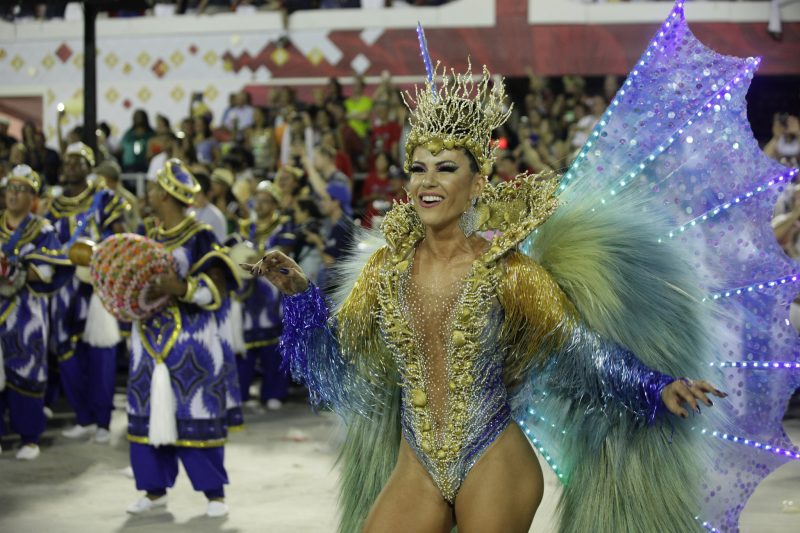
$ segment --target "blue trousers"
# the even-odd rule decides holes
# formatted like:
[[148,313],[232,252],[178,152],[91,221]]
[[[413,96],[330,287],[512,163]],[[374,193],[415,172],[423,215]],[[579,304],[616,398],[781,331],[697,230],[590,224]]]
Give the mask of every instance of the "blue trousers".
[[278,344],[248,349],[244,357],[237,357],[237,367],[243,403],[249,399],[249,388],[255,376],[256,363],[260,363],[262,378],[260,394],[260,400],[262,404],[271,399],[284,400],[288,395],[289,378],[287,373],[281,370],[281,357]]
[[101,348],[91,346],[79,340],[76,346],[74,355],[65,361],[60,362],[59,366],[63,391],[76,414],[77,423],[84,426],[94,424],[107,429],[110,423],[115,385],[117,347]]
[[45,428],[46,419],[43,411],[44,405],[44,397],[36,397],[24,394],[7,386],[5,390],[0,393],[0,436],[9,432],[4,421],[5,413],[8,409],[10,416],[10,430],[21,435],[22,444],[37,444]]
[[224,465],[224,447],[194,448],[171,446],[161,446],[157,447],[131,442],[130,447],[130,457],[137,489],[155,495],[164,495],[167,489],[173,487],[178,473],[178,461],[180,460],[195,490],[204,492],[209,499],[224,497],[224,485],[229,483]]

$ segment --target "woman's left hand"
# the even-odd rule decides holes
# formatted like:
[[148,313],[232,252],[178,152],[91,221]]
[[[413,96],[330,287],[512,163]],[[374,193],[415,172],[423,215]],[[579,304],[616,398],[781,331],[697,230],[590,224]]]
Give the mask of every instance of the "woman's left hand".
[[700,409],[697,402],[699,400],[709,407],[714,404],[707,398],[706,394],[712,394],[720,398],[725,398],[727,394],[717,389],[705,381],[696,381],[685,379],[678,379],[667,385],[662,391],[661,399],[668,410],[673,414],[684,418],[688,418],[688,411],[684,408],[684,404],[689,405],[695,412],[700,413]]

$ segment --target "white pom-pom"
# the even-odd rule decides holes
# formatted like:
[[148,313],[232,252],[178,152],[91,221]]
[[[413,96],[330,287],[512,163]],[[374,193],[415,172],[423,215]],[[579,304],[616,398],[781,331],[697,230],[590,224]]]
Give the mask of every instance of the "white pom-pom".
[[148,438],[150,446],[173,445],[177,440],[176,403],[171,384],[170,374],[166,364],[162,362],[156,362],[151,381],[149,431]]
[[118,344],[121,340],[121,336],[117,320],[106,310],[97,294],[93,293],[91,297],[87,316],[86,325],[82,336],[82,340],[91,346],[98,347],[112,347]]
[[246,350],[244,339],[243,310],[242,302],[235,298],[231,298],[231,316],[230,320],[231,326],[231,337],[230,341],[235,354],[244,354]]

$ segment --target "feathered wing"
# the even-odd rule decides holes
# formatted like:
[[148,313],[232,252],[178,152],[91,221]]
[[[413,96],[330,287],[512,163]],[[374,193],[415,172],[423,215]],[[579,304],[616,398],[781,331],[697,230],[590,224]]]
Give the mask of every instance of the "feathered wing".
[[[687,421],[676,420],[660,430],[632,431],[625,421],[580,412],[548,391],[547,375],[531,373],[528,389],[516,396],[519,420],[566,484],[561,506],[563,531],[596,530],[596,523],[609,531],[686,531],[687,525],[666,525],[678,509],[685,509],[688,518],[709,529],[738,532],[738,516],[758,483],[776,467],[799,457],[780,425],[788,398],[800,382],[797,335],[788,322],[788,307],[797,292],[798,268],[778,247],[769,224],[777,194],[796,172],[768,159],[761,151],[747,123],[745,94],[759,60],[722,56],[702,45],[690,32],[683,13],[683,3],[678,1],[561,182],[559,210],[527,240],[522,249],[549,270],[591,328],[633,351],[646,365],[675,376],[708,378],[731,396]],[[600,450],[588,445],[598,428],[608,432]],[[690,488],[694,480],[699,492],[689,500],[677,496],[680,488]],[[609,461],[597,461],[598,452]]]
[[395,466],[401,438],[400,425],[400,380],[395,374],[376,322],[377,314],[375,307],[377,270],[380,266],[385,241],[378,231],[359,230],[354,240],[356,246],[336,267],[336,275],[342,282],[334,296],[337,318],[347,326],[340,331],[348,336],[340,339],[344,350],[359,359],[372,362],[371,367],[380,369],[382,386],[376,387],[374,409],[364,415],[353,413],[343,418],[346,428],[346,438],[338,459],[341,468],[339,490],[340,533],[359,533],[364,521]]

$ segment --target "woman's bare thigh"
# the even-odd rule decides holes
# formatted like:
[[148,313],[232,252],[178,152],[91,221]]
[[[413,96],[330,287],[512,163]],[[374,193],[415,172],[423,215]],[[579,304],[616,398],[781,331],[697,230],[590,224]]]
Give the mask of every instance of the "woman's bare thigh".
[[453,525],[453,509],[443,498],[440,492],[405,440],[401,440],[401,444],[397,464],[388,481],[376,500],[365,522],[363,533],[449,533]]
[[455,501],[455,514],[459,533],[527,533],[543,496],[544,482],[541,467],[529,442],[516,424],[511,423],[471,469],[461,487]]

